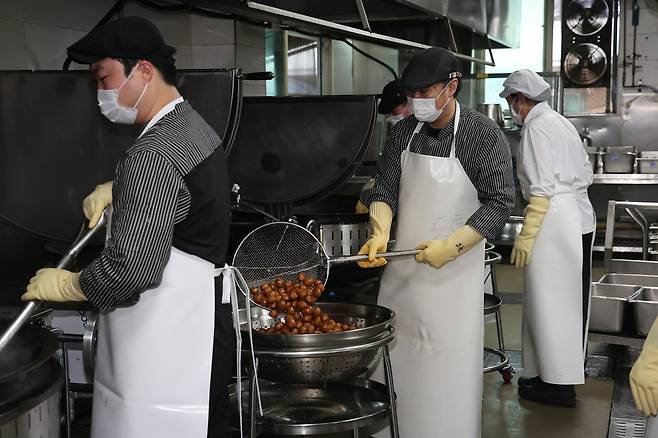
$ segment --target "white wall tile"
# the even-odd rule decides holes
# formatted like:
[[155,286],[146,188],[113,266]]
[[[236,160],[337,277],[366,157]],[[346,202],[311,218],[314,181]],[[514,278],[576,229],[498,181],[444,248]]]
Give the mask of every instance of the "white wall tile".
[[163,35],[166,43],[173,46],[182,45],[191,45],[190,14],[178,13],[166,14],[132,3],[128,3],[124,9],[124,16],[138,16],[146,18],[154,23]]
[[4,19],[0,18],[0,52],[3,56],[0,56],[0,69],[7,70],[18,70],[27,68],[25,54],[24,27],[22,21]]
[[191,44],[196,45],[233,45],[235,42],[235,29],[233,20],[213,18],[192,14],[190,20]]
[[66,58],[66,48],[72,44],[73,40],[72,30],[58,27],[41,25],[30,23],[25,23],[25,42],[26,60],[27,68],[32,69],[60,69]]
[[230,68],[235,66],[235,47],[232,45],[213,45],[211,46],[203,46],[203,52],[204,60],[208,68]]
[[59,0],[55,1],[35,0],[22,0],[24,4],[24,18],[26,22],[36,23],[85,31],[91,30],[113,5],[116,0]]
[[23,2],[19,0],[0,0],[0,18],[8,19],[12,19],[23,20]]
[[258,48],[236,45],[235,49],[236,51],[236,67],[241,68],[243,71],[248,72],[265,71],[265,48]]
[[179,69],[190,69],[194,68],[193,61],[192,46],[177,46],[176,49],[175,60],[176,58],[176,67]]
[[235,28],[236,39],[236,45],[246,46],[256,48],[265,48],[265,32],[264,28],[240,21],[236,21]]

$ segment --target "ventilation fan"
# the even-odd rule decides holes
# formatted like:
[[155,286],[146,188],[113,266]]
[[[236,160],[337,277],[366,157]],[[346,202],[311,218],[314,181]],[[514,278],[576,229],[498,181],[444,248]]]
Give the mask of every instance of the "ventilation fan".
[[605,53],[601,47],[591,43],[584,43],[576,46],[569,51],[564,59],[563,69],[567,77],[576,84],[583,85],[589,85],[594,83],[600,79],[605,74],[607,67],[607,61]]
[[600,31],[605,25],[609,18],[609,8],[607,4],[604,0],[572,0],[567,7],[564,15],[566,26],[574,33],[581,36],[587,36],[592,35]]

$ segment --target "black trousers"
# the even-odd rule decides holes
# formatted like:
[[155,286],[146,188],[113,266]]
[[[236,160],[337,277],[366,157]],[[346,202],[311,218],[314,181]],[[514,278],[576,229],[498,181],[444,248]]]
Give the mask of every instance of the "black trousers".
[[227,388],[231,380],[235,357],[235,335],[232,322],[231,304],[218,304],[216,307],[213,348],[211,377],[209,407],[208,438],[231,438],[231,420],[229,395]]
[[594,236],[594,232],[582,235],[583,266],[582,267],[582,299],[583,304],[582,308],[583,312],[583,342],[585,342],[587,335],[586,329],[587,329],[588,308],[590,300],[591,276],[592,247],[592,243]]

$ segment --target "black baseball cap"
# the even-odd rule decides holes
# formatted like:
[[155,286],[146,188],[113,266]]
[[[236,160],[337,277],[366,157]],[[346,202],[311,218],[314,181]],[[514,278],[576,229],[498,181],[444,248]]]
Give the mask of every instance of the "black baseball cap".
[[414,55],[404,70],[400,81],[402,87],[406,90],[418,90],[426,88],[438,82],[445,82],[456,77],[461,77],[457,59],[452,53],[445,49],[437,47],[433,47],[424,50]]
[[67,49],[67,53],[72,60],[81,64],[91,64],[108,57],[126,59],[173,59],[174,48],[165,44],[163,37],[155,25],[147,19],[140,17],[121,17],[102,25],[92,31]]
[[394,80],[385,85],[382,92],[378,106],[378,114],[389,114],[399,105],[406,103],[407,97],[404,89],[400,85],[399,80]]

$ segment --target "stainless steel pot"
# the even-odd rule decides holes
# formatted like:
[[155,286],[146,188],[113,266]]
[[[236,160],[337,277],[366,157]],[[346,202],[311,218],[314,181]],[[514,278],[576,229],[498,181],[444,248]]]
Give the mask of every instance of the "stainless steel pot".
[[504,120],[500,104],[477,104],[477,111],[485,115],[494,121],[500,128],[504,127]]
[[[355,377],[367,371],[374,363],[380,348],[393,340],[393,312],[380,306],[343,303],[324,303],[320,305],[323,311],[339,322],[355,323],[361,327],[355,330],[337,333],[294,335],[252,333],[255,353],[258,358],[258,374],[260,378],[276,382],[296,383],[334,382]],[[274,321],[264,309],[252,308],[251,328],[269,327]],[[240,313],[240,321],[243,332],[251,326],[244,308]],[[242,335],[243,340],[249,339],[246,333]]]
[[[0,355],[0,438],[58,438],[60,426],[59,403],[59,392],[62,382],[62,369],[58,362],[52,357],[58,348],[57,338],[46,329],[33,325],[22,327],[6,346]],[[4,330],[10,323],[0,321],[0,331]]]
[[58,438],[60,434],[60,416],[59,412],[60,398],[60,390],[62,385],[63,375],[63,369],[55,359],[50,360],[32,371],[0,384],[0,438]]
[[[282,334],[264,334],[257,332],[253,332],[254,348],[273,348],[277,349],[294,348],[317,348],[321,347],[349,345],[376,337],[388,329],[394,321],[394,311],[381,306],[361,304],[343,303],[322,303],[318,304],[321,309],[339,323],[355,324],[358,328],[354,330],[336,333],[286,335]],[[268,311],[259,307],[251,306],[251,324],[253,329],[267,328],[275,324],[281,317],[275,319],[269,316]],[[249,322],[247,316],[246,309],[241,309],[239,317],[242,331],[246,332]],[[247,339],[247,334],[243,333],[243,339]]]

